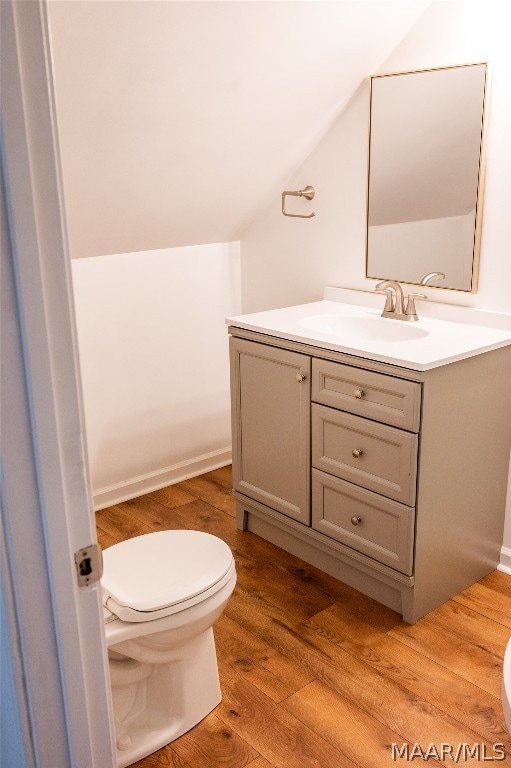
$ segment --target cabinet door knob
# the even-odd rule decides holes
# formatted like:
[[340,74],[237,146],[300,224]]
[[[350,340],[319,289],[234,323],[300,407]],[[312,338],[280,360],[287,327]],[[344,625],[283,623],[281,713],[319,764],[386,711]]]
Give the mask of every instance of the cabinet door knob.
[[354,458],[358,458],[363,455],[363,450],[358,448],[356,448],[352,450],[352,455]]
[[306,380],[306,375],[300,372],[296,374],[296,380],[300,383],[301,383]]
[[351,523],[355,526],[359,525],[362,522],[361,517],[357,516],[352,516],[351,519]]
[[353,394],[356,399],[363,399],[365,395],[365,393],[363,389],[355,389]]

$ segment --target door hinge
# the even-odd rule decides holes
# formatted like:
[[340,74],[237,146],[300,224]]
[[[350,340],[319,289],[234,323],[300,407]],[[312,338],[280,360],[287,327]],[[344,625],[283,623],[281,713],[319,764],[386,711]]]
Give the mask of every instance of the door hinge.
[[84,587],[100,580],[102,576],[103,568],[102,550],[99,544],[91,544],[75,552],[74,557],[77,573],[78,587]]

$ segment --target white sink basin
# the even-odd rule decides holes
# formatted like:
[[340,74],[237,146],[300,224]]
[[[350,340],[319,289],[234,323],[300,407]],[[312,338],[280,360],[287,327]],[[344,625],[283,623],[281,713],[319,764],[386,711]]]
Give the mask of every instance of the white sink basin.
[[300,325],[314,331],[328,334],[342,340],[353,342],[360,340],[365,341],[369,340],[391,342],[413,341],[428,335],[428,331],[414,326],[412,322],[383,318],[379,316],[372,317],[351,317],[339,314],[320,314],[312,316],[307,316],[298,320]]
[[[381,317],[381,297],[369,294],[370,299],[378,301],[378,305],[363,305],[330,300],[326,300],[229,318],[228,323],[236,327],[317,347],[403,367],[418,371],[423,371],[477,354],[511,344],[511,315],[499,315],[498,324],[494,325],[493,313],[484,313],[486,325],[477,323],[478,310],[463,308],[470,316],[455,322],[448,319],[425,317],[419,311],[419,321],[413,322]],[[445,305],[437,305],[442,312]]]

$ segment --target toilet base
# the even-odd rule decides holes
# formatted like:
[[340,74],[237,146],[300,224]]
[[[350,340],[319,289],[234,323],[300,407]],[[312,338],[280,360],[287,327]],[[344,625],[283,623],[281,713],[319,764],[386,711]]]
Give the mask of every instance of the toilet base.
[[[175,648],[171,658],[164,664],[153,665],[140,663],[140,674],[118,675],[119,685],[116,680],[115,665],[122,667],[125,662],[114,660],[111,668],[113,704],[116,730],[118,768],[125,768],[170,743],[192,728],[211,712],[221,702],[221,695],[213,630],[210,626],[206,631],[181,646]],[[126,660],[126,665],[133,665],[133,660]],[[116,648],[122,655],[122,644]],[[126,682],[126,678],[132,677],[133,682]]]

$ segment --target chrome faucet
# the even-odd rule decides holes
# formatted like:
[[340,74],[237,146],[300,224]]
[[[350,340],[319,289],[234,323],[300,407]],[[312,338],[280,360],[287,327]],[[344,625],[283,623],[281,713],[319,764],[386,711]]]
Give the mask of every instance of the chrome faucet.
[[397,281],[386,280],[379,283],[375,286],[375,291],[381,293],[385,293],[387,296],[384,308],[381,316],[383,317],[409,321],[414,321],[418,320],[415,305],[415,298],[427,298],[424,294],[412,293],[405,299],[401,285]]

